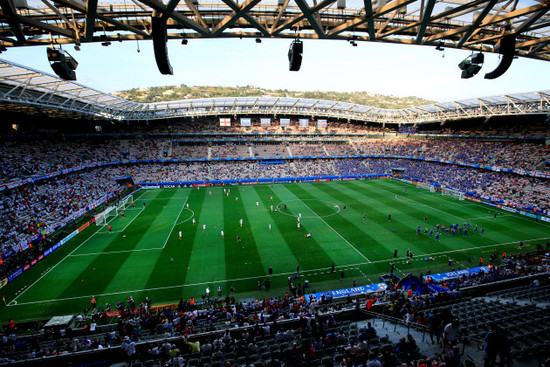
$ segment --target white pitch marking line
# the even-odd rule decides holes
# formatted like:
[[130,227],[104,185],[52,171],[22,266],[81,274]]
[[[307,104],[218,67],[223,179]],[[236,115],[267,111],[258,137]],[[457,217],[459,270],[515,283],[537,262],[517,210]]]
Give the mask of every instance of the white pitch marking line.
[[182,212],[185,207],[185,203],[186,204],[189,197],[190,196],[187,196],[180,210],[168,235],[163,246],[162,245],[162,249],[164,249],[173,231]]
[[295,197],[304,205],[310,209],[310,211],[316,215],[318,219],[322,221],[329,227],[341,238],[350,246],[362,257],[368,262],[372,262],[362,254],[359,250],[348,241],[337,231],[331,226],[322,218],[310,207],[300,199],[290,190],[285,186],[282,186],[288,191]]
[[90,253],[86,253],[70,255],[68,255],[72,257],[91,256],[109,254],[130,253],[135,252],[148,251],[161,250],[164,248],[151,248],[147,249],[142,249],[126,250],[114,251],[104,252]]
[[[99,232],[99,230],[94,233],[88,238],[84,241],[72,251],[42,275],[34,282],[12,300],[11,302],[17,302],[16,300],[32,287],[45,276],[70,256],[77,250],[93,237]],[[112,220],[117,217],[114,217],[110,220]]]
[[[137,218],[138,218],[141,213],[142,213],[143,209],[135,216],[135,217],[126,224],[121,230],[113,231],[113,233],[121,233]],[[105,232],[100,230],[98,232],[102,233],[100,234],[108,233],[110,232]],[[116,219],[116,216],[115,217]]]
[[[252,277],[247,277],[223,280],[216,280],[192,284],[186,284],[153,288],[115,292],[100,294],[95,294],[96,297],[131,293],[136,292],[150,291],[197,286],[214,283],[223,282],[230,282],[253,279],[257,279],[261,276],[254,276]],[[57,302],[76,299],[91,298],[91,294],[85,296],[81,296],[58,299],[54,299],[14,304],[8,303],[8,307],[23,305]],[[473,250],[495,246],[510,245],[508,244],[518,243],[519,241],[510,242],[490,245],[471,248],[426,254],[420,256],[447,255],[445,254],[463,251]],[[396,262],[407,258],[389,258],[391,259],[378,260],[376,261],[342,265],[340,268],[353,267],[377,263],[390,262]],[[319,269],[304,270],[300,273],[309,273],[317,271],[326,270],[326,268],[317,268]],[[276,276],[286,276],[295,274],[295,270],[291,272],[279,273],[273,275]],[[540,238],[524,240],[524,242],[531,241],[536,241],[550,239],[550,237],[543,237],[545,238]],[[29,288],[35,284],[33,283]]]
[[363,276],[364,277],[370,282],[372,282],[372,280],[362,271],[360,267],[356,267],[355,269],[357,269]]

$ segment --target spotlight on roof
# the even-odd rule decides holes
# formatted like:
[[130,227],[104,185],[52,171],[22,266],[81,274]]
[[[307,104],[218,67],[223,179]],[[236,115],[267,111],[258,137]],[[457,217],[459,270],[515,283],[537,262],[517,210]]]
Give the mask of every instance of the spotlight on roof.
[[7,49],[3,44],[1,45],[0,46],[0,53],[7,51]]
[[303,50],[303,42],[296,38],[291,44],[288,52],[289,66],[289,71],[299,71],[301,66]]
[[188,44],[188,40],[187,39],[183,39],[181,42],[182,45],[187,45]]
[[81,48],[79,44],[75,44],[74,48],[76,51],[80,51],[81,49]]
[[350,40],[349,42],[353,47],[357,47],[357,43],[353,40]]
[[473,54],[469,56],[458,65],[462,71],[461,78],[465,79],[470,78],[476,75],[480,70],[483,64],[484,60],[484,56],[481,52],[476,54]]
[[439,42],[435,49],[438,51],[444,51],[444,47],[443,49],[442,44],[443,46],[442,42]]
[[255,41],[255,42],[259,44],[260,43],[262,43],[262,40],[260,38],[256,38]]
[[61,78],[65,80],[76,80],[76,75],[75,71],[78,66],[78,62],[66,51],[61,49],[47,48],[47,56],[51,66],[55,73]]

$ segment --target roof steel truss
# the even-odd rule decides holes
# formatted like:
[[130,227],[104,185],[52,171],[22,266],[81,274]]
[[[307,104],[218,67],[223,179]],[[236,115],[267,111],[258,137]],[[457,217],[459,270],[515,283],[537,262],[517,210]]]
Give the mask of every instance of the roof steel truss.
[[233,0],[211,0],[204,2],[197,0],[132,0],[121,2],[117,0],[89,0],[85,3],[79,0],[0,0],[0,38],[4,46],[50,44],[52,36],[58,44],[103,41],[102,36],[106,35],[110,41],[151,39],[151,16],[154,11],[168,17],[168,38],[264,37],[336,39],[430,45],[493,52],[499,40],[505,35],[516,34],[516,50],[518,55],[550,61],[550,0],[471,0],[373,0],[349,1],[347,7],[334,0],[247,0],[240,4]]
[[129,121],[187,117],[226,115],[239,116],[279,115],[292,116],[310,116],[314,118],[329,118],[393,124],[401,123],[422,123],[490,116],[532,114],[550,114],[550,91],[498,96],[412,107],[398,110],[386,109],[344,102],[297,98],[264,97],[216,98],[174,101],[153,103],[136,103],[75,83],[0,59],[0,102],[23,109],[53,110],[62,113],[87,116],[92,118]]

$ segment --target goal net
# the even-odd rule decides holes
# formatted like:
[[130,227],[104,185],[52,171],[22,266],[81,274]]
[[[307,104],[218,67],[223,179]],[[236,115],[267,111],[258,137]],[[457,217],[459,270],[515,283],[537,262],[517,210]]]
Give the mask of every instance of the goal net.
[[112,216],[116,216],[118,213],[117,207],[113,206],[110,206],[105,210],[101,213],[95,215],[95,221],[96,225],[101,226],[106,225],[107,223],[108,218]]
[[435,187],[432,185],[427,183],[419,182],[418,182],[417,186],[422,189],[427,190],[431,192],[435,192]]
[[445,196],[449,196],[455,198],[459,200],[464,200],[464,193],[459,191],[446,188],[443,188],[442,191],[442,195]]
[[117,205],[117,211],[125,210],[133,201],[133,195],[129,195],[121,200],[120,201]]

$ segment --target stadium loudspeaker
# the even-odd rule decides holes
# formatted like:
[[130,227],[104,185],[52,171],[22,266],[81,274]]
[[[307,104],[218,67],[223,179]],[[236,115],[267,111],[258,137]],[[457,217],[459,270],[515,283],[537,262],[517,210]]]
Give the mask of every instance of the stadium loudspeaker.
[[67,52],[59,49],[47,48],[47,56],[51,66],[54,72],[61,78],[65,80],[77,80],[75,71],[78,66],[78,62]]
[[289,64],[289,71],[299,71],[301,66],[303,49],[303,45],[302,41],[296,40],[295,40],[291,43],[288,54]]
[[462,71],[461,78],[464,79],[470,78],[476,75],[480,70],[483,64],[484,60],[484,56],[481,52],[476,54],[473,54],[469,56],[458,65]]
[[155,58],[158,68],[161,74],[168,75],[172,75],[173,71],[168,58],[167,41],[167,35],[166,18],[162,17],[152,16],[152,34]]
[[492,72],[485,74],[485,79],[495,79],[503,75],[508,69],[510,67],[514,57],[515,51],[515,35],[511,34],[512,35],[507,35],[501,38],[498,45],[497,44],[496,50],[499,54],[503,55],[500,64]]
[[481,67],[480,65],[470,63],[462,72],[461,74],[461,78],[465,79],[470,78],[477,74],[480,71]]

